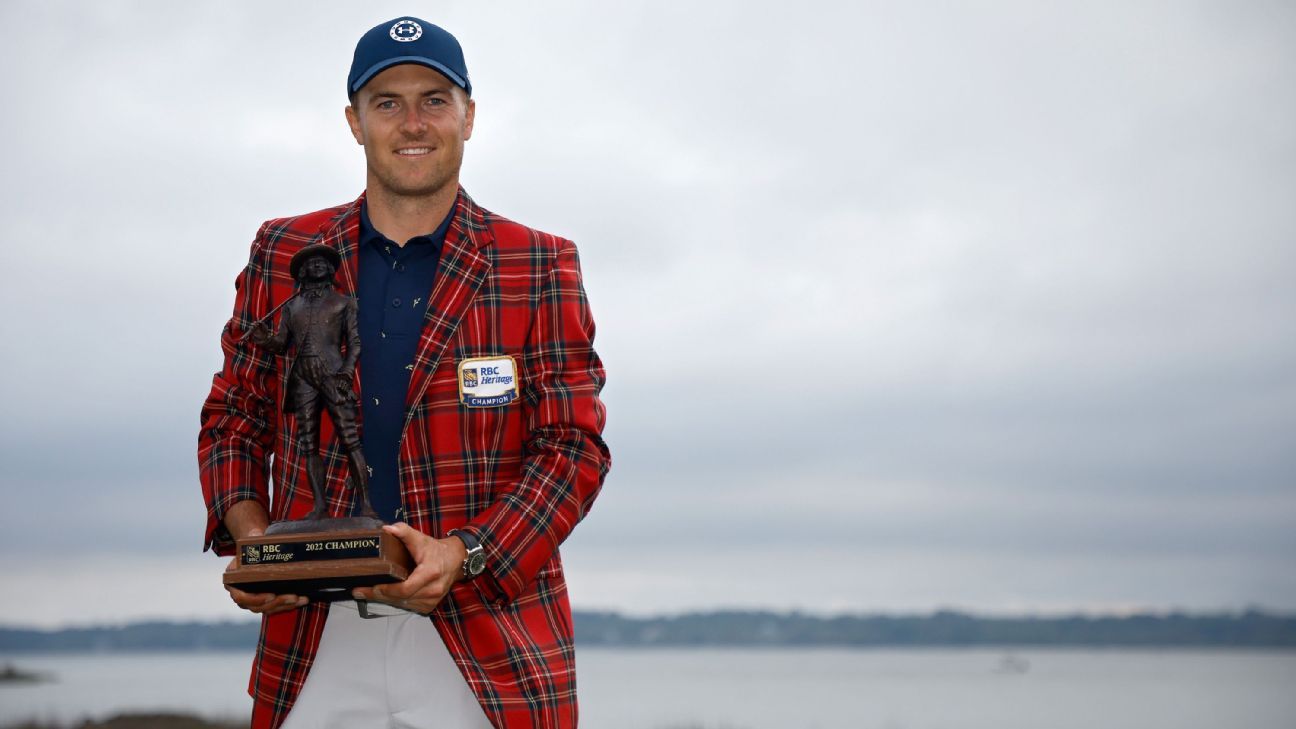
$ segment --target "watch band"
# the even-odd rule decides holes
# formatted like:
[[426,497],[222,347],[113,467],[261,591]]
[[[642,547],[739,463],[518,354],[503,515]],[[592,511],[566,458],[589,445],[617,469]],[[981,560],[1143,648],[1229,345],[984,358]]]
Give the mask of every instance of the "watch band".
[[467,550],[467,555],[462,564],[462,571],[465,579],[470,579],[480,574],[485,570],[485,558],[484,549],[478,539],[473,535],[463,530],[453,529],[448,533],[460,539]]
[[474,535],[460,529],[452,529],[447,533],[459,538],[470,552],[481,545],[479,541]]

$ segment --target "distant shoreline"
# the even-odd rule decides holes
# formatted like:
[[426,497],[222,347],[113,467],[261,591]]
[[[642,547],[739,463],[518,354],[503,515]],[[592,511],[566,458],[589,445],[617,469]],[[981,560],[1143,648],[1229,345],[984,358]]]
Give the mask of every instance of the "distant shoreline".
[[[1296,648],[1296,616],[1253,611],[1202,615],[1177,613],[1118,616],[986,617],[946,610],[927,615],[848,615],[827,617],[763,611],[722,611],[642,618],[628,617],[609,612],[578,611],[573,615],[577,643],[581,647],[604,646],[628,648],[745,647],[774,648],[852,647],[907,648],[1003,647],[1152,648]],[[187,651],[204,650],[252,650],[259,634],[259,622],[144,621],[123,625],[47,629],[0,626],[0,653]]]
[[0,725],[0,729],[246,729],[249,725],[248,721],[209,719],[195,714],[163,713],[148,712],[116,714],[101,721],[87,720],[68,723],[51,723],[43,721],[30,720],[13,722],[8,720]]

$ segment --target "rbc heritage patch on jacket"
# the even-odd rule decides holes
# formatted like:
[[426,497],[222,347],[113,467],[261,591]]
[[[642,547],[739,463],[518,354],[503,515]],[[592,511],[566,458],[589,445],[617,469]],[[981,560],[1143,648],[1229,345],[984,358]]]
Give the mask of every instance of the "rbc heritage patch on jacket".
[[517,369],[513,357],[486,357],[466,359],[461,361],[458,368],[458,382],[461,402],[468,407],[493,407],[506,405],[514,401],[518,395],[518,384]]

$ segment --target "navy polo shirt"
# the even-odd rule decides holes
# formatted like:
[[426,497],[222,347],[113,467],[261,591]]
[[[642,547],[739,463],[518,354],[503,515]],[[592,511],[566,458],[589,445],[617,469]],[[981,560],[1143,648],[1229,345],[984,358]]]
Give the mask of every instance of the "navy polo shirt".
[[413,238],[400,247],[374,228],[368,216],[366,203],[361,206],[357,297],[361,351],[359,364],[362,402],[362,447],[371,473],[369,484],[371,504],[386,522],[405,518],[397,513],[401,505],[398,466],[400,440],[405,420],[407,390],[444,239],[453,214],[453,209],[433,233]]

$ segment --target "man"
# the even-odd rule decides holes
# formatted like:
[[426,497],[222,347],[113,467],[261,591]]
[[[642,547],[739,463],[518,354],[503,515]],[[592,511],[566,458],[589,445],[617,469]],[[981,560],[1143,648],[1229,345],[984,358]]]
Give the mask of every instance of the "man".
[[[357,297],[360,337],[361,434],[373,505],[412,554],[417,565],[405,582],[354,591],[356,599],[381,605],[382,618],[363,619],[355,602],[309,603],[302,597],[229,591],[237,604],[264,617],[250,685],[254,727],[572,727],[577,720],[571,617],[558,547],[593,503],[611,462],[601,435],[606,413],[598,397],[605,380],[573,243],[511,222],[479,206],[458,186],[464,142],[471,137],[476,105],[460,45],[449,33],[420,19],[406,17],[379,25],[360,38],[348,80],[347,122],[368,164],[365,191],[354,203],[262,224],[236,288],[235,311],[221,338],[225,360],[203,409],[198,462],[209,515],[204,547],[229,556],[235,539],[261,533],[271,520],[302,517],[321,501],[300,488],[308,455],[299,452],[296,419],[281,416],[289,374],[275,358],[240,337],[293,293],[289,260],[307,245],[324,245],[338,251],[341,293]],[[322,426],[325,509],[330,516],[346,516],[356,507],[345,483],[345,448]]]

